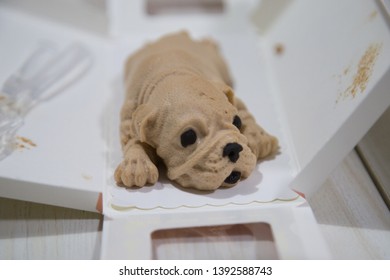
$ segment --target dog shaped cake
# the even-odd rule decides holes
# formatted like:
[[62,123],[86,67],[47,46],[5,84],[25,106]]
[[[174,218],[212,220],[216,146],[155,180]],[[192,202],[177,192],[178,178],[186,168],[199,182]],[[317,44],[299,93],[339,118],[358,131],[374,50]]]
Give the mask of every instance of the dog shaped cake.
[[181,32],[164,36],[156,42],[148,44],[128,58],[125,67],[125,98],[120,114],[121,118],[120,129],[123,159],[115,171],[114,177],[118,184],[125,187],[142,186],[156,183],[159,176],[158,163],[161,159],[166,167],[167,177],[183,187],[190,187],[202,190],[214,190],[220,187],[231,187],[249,176],[254,169],[258,160],[266,157],[276,152],[278,148],[278,140],[258,125],[243,103],[234,95],[228,69],[215,43],[208,39],[197,41],[192,40],[186,32]]

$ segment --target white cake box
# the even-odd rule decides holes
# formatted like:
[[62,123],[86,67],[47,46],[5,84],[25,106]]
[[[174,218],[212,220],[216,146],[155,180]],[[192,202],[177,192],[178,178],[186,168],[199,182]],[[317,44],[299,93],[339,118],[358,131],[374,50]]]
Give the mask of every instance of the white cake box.
[[[100,36],[46,20],[24,15],[11,9],[0,9],[0,19],[8,24],[0,30],[1,53],[6,53],[0,71],[1,84],[19,66],[38,40],[45,39],[64,45],[74,41],[82,42],[92,53],[95,62],[81,79],[57,96],[39,105],[30,112],[18,134],[33,141],[36,146],[16,151],[0,162],[0,196],[89,210],[102,209],[105,216],[103,230],[102,258],[153,258],[152,234],[159,230],[224,225],[266,223],[270,226],[275,244],[278,258],[330,258],[309,206],[298,193],[308,195],[315,190],[368,130],[390,104],[390,72],[390,40],[389,17],[381,2],[369,1],[310,1],[306,0],[284,1],[224,1],[224,11],[217,14],[192,14],[148,15],[145,11],[145,1],[126,1],[114,0],[107,2],[109,14],[108,29],[111,36]],[[147,42],[167,33],[187,29],[193,38],[211,37],[217,41],[230,68],[235,84],[235,92],[247,105],[260,124],[280,139],[281,151],[274,159],[260,163],[252,176],[235,187],[205,194],[176,188],[165,179],[160,180],[155,186],[138,189],[125,189],[117,187],[112,178],[114,168],[120,160],[118,129],[118,112],[123,94],[120,81],[123,62],[127,55]]]

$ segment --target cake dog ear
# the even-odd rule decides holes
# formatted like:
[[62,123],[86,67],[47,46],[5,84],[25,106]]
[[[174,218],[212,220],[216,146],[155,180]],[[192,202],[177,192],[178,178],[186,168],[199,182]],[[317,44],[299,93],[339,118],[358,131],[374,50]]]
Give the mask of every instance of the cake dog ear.
[[235,101],[233,89],[229,86],[226,85],[224,90],[223,91],[227,97],[230,103],[234,105],[235,105]]
[[146,143],[154,147],[154,141],[153,141],[156,131],[156,127],[158,111],[155,107],[147,104],[142,104],[135,110],[133,114],[132,119],[131,133],[133,138],[137,139],[142,142]]
[[227,97],[229,102],[234,105],[235,105],[235,99],[234,94],[235,96],[233,89],[229,86],[224,83],[223,83],[219,81],[212,81],[213,85],[219,90],[223,92]]

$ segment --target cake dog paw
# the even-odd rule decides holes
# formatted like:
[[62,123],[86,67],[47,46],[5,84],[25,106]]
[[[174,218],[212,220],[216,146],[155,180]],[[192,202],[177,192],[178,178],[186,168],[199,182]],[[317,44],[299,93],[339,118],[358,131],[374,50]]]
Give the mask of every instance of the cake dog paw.
[[115,171],[115,179],[119,185],[140,187],[149,184],[154,184],[158,179],[157,161],[162,160],[166,167],[168,178],[184,187],[190,187],[202,190],[214,190],[220,187],[231,187],[249,176],[254,169],[258,160],[274,153],[278,148],[278,141],[257,124],[243,103],[234,94],[228,69],[215,44],[210,40],[193,41],[186,32],[182,32],[165,36],[153,43],[148,44],[128,58],[125,68],[125,99],[122,107],[120,128],[123,159]]

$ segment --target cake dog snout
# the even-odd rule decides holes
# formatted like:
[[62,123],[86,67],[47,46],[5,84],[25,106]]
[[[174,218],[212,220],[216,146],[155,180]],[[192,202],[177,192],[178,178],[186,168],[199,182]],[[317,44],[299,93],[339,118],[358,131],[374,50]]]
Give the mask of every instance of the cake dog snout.
[[223,157],[225,157],[227,156],[231,162],[236,163],[239,158],[239,154],[243,149],[243,148],[240,144],[236,143],[229,143],[224,147],[223,152]]

